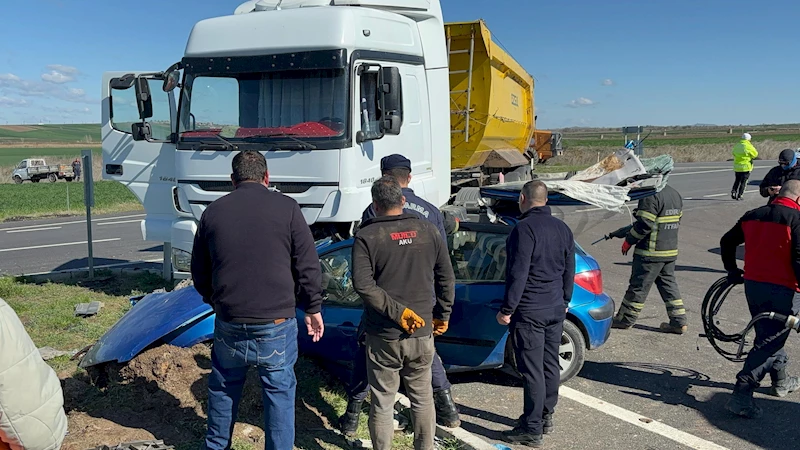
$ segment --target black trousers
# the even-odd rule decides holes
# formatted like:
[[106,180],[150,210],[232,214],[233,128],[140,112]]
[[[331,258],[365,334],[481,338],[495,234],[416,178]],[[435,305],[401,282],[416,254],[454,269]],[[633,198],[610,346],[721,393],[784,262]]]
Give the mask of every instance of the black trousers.
[[[755,333],[754,349],[748,353],[742,371],[737,374],[737,380],[748,384],[756,388],[769,372],[773,381],[783,377],[783,372],[788,363],[788,356],[784,347],[790,332],[780,322],[767,319],[762,319],[754,325]],[[792,289],[774,284],[745,280],[745,292],[751,317],[763,312],[774,312],[787,315],[798,313],[800,305],[800,296]]]
[[635,323],[644,306],[645,301],[654,282],[666,307],[671,324],[678,326],[687,325],[685,306],[679,290],[675,275],[675,269],[676,261],[651,261],[639,255],[634,255],[629,286],[623,299],[622,304],[616,316],[618,320],[626,324],[631,325]]
[[560,366],[558,356],[558,351],[561,341],[564,320],[566,316],[565,307],[559,307],[552,310],[537,311],[536,317],[525,317],[512,321],[510,332],[518,370],[523,378],[524,397],[523,412],[519,419],[519,426],[532,434],[543,434],[543,416],[554,412],[558,399],[558,392],[560,381]]
[[[353,370],[347,392],[350,399],[354,401],[364,401],[368,395],[370,387],[367,376],[367,353],[364,337],[358,339],[358,350],[355,357]],[[438,354],[434,353],[431,369],[432,375],[432,387],[434,393],[451,388],[451,385],[446,375],[442,361]]]
[[750,172],[735,172],[735,181],[733,185],[731,193],[738,198],[742,196],[746,188],[747,184],[750,174]]

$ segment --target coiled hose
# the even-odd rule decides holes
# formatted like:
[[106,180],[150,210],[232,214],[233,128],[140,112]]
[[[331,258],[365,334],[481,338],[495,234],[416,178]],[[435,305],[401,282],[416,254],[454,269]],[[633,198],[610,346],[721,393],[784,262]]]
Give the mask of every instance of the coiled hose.
[[[707,292],[704,298],[701,309],[701,315],[704,331],[700,336],[706,338],[712,346],[720,355],[733,362],[743,362],[749,352],[744,352],[745,338],[756,322],[766,319],[784,322],[786,327],[777,334],[766,339],[761,345],[765,345],[792,328],[798,329],[797,317],[771,312],[765,312],[755,315],[741,333],[729,334],[722,331],[714,322],[715,318],[733,287],[741,283],[732,283],[727,277],[723,277],[714,283]],[[718,342],[739,344],[737,353],[727,351],[720,346]]]
[[[747,328],[743,333],[728,334],[723,331],[714,323],[715,317],[719,312],[728,295],[736,284],[730,282],[727,277],[723,277],[715,282],[709,289],[706,294],[702,303],[701,314],[704,332],[700,337],[705,337],[711,345],[720,355],[733,362],[743,362],[747,353],[743,351],[744,338]],[[732,343],[739,344],[740,351],[736,353],[730,352],[722,348],[719,343]]]

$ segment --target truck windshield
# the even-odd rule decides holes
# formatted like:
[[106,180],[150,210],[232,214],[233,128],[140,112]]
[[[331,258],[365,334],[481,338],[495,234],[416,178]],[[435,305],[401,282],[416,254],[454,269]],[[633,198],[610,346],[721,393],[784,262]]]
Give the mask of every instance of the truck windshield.
[[206,141],[219,135],[229,141],[265,142],[282,141],[293,138],[313,143],[318,149],[320,142],[342,140],[347,128],[347,93],[346,74],[344,69],[307,69],[259,73],[204,75],[197,76],[187,74],[183,90],[179,136],[180,141],[186,143]]

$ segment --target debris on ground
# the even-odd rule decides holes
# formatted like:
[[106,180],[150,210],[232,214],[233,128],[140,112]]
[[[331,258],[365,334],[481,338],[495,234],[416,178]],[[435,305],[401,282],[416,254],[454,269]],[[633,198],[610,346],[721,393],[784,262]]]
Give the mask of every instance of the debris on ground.
[[75,306],[75,311],[74,315],[77,317],[87,317],[92,316],[98,314],[101,308],[105,306],[103,302],[97,301],[93,301],[89,303],[81,303]]
[[[114,363],[90,367],[85,373],[70,374],[62,379],[66,411],[68,415],[69,432],[62,446],[62,450],[84,450],[111,443],[158,439],[180,448],[198,447],[204,438],[206,430],[208,377],[211,367],[211,350],[206,344],[199,344],[189,349],[164,345],[145,351],[125,365]],[[327,447],[349,448],[349,442],[333,431],[333,423],[339,415],[321,394],[332,382],[326,372],[310,361],[301,358],[295,368],[298,382],[295,412],[297,430],[307,430],[297,436],[299,448],[319,448],[319,442],[325,443]],[[234,433],[235,440],[260,448],[264,446],[262,393],[257,371],[250,370],[245,385]]]
[[55,349],[51,347],[47,346],[48,347],[43,347],[38,349],[41,356],[44,361],[48,361],[60,356],[68,355],[71,357],[78,353],[78,350],[67,351],[63,351]]
[[142,440],[140,441],[124,442],[112,447],[105,445],[95,447],[88,450],[167,450],[174,449],[175,446],[165,445],[163,440]]

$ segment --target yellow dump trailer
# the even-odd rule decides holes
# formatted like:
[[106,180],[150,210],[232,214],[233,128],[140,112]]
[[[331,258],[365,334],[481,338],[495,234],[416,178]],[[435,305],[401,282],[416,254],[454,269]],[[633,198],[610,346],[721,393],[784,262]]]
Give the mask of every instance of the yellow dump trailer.
[[453,169],[480,167],[496,169],[506,169],[528,165],[530,160],[524,154],[528,150],[535,126],[533,78],[506,52],[492,40],[490,32],[482,20],[474,22],[445,24],[445,30],[449,54],[451,113],[451,156]]

